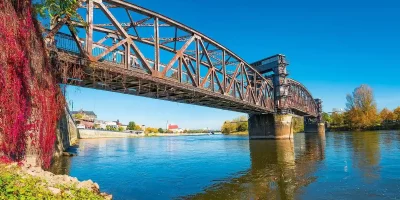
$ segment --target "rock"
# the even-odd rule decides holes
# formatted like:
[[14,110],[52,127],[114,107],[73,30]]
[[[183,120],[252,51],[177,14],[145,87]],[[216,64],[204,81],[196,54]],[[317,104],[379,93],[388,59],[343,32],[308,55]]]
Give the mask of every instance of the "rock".
[[52,187],[48,187],[48,188],[52,193],[56,195],[60,193],[62,191],[60,189]]
[[105,198],[104,199],[108,200],[112,200],[112,195],[110,194],[104,193],[100,193],[101,196]]
[[93,186],[99,190],[100,188],[98,184],[96,183],[92,184],[95,185]]
[[75,154],[68,152],[63,152],[62,155],[65,156],[70,156],[68,157],[77,156]]

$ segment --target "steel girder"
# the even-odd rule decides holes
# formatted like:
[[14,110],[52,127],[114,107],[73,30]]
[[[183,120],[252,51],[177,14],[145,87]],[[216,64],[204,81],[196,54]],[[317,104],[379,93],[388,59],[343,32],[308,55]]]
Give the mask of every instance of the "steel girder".
[[[75,62],[79,57],[85,60],[86,65],[82,65],[86,71],[94,71],[89,68],[95,65],[103,70],[107,70],[127,76],[130,71],[135,71],[134,77],[127,77],[136,81],[145,80],[150,84],[161,84],[165,81],[170,89],[177,88],[186,88],[178,93],[170,93],[166,96],[159,98],[168,100],[202,105],[250,113],[272,113],[277,111],[274,101],[274,88],[271,81],[266,78],[246,62],[227,48],[199,32],[191,28],[160,14],[122,0],[87,0],[78,10],[79,14],[86,15],[85,23],[74,21],[68,23],[67,27],[71,30],[70,34],[56,33],[55,44],[58,51],[69,54],[71,56],[63,56],[62,59],[73,56],[73,60],[64,62]],[[290,87],[288,99],[285,105],[306,115],[315,115],[316,111],[315,103],[306,88],[294,81],[289,81]],[[182,94],[189,93],[190,90],[205,94],[209,97],[222,97],[223,101],[200,100],[196,103],[192,100],[201,96]],[[129,84],[121,84],[113,90],[124,91],[136,91],[142,84],[135,84],[130,89]],[[129,92],[131,94],[154,97],[154,87],[146,94],[139,92]],[[74,26],[83,31],[75,34],[70,25]],[[95,80],[96,85],[101,84],[102,80]],[[227,107],[221,104],[230,104]],[[87,79],[80,82],[87,82]],[[139,77],[137,73],[142,73]],[[184,99],[193,99],[189,101]],[[182,96],[186,97],[178,99]]]

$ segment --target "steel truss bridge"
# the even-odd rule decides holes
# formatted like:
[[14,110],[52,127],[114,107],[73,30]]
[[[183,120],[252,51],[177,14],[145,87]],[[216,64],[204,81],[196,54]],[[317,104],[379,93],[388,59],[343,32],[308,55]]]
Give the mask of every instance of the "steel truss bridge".
[[77,21],[69,20],[52,39],[46,41],[53,57],[54,65],[58,67],[64,81],[68,84],[166,100],[255,114],[272,113],[291,113],[303,116],[317,117],[321,111],[321,103],[313,98],[310,92],[300,83],[287,77],[286,68],[288,64],[284,55],[277,55],[249,64],[233,52],[200,32],[162,15],[123,0],[86,0],[79,6],[78,12],[85,21]]

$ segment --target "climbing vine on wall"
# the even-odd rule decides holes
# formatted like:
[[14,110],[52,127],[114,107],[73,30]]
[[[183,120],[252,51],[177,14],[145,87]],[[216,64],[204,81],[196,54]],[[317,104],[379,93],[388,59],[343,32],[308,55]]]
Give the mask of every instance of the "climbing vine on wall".
[[32,6],[30,0],[2,0],[0,3],[0,45],[0,79],[0,156],[2,156],[2,160],[17,161],[23,160],[27,154],[38,155],[38,161],[45,167],[49,167],[53,152],[56,135],[57,120],[59,119],[65,103],[47,55],[38,23],[32,15]]

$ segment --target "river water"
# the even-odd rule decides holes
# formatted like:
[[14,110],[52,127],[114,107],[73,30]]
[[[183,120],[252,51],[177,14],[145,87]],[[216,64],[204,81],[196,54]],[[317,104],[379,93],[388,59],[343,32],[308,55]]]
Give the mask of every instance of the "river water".
[[220,135],[140,138],[124,138],[80,140],[77,152],[78,156],[60,160],[52,166],[52,172],[68,174],[82,180],[91,179],[99,184],[102,191],[113,194],[114,199],[230,199],[384,199],[395,199],[400,197],[400,131],[381,131],[377,132],[353,132],[327,133],[323,135],[298,133],[292,141],[286,140],[248,140],[247,136],[226,136]]

